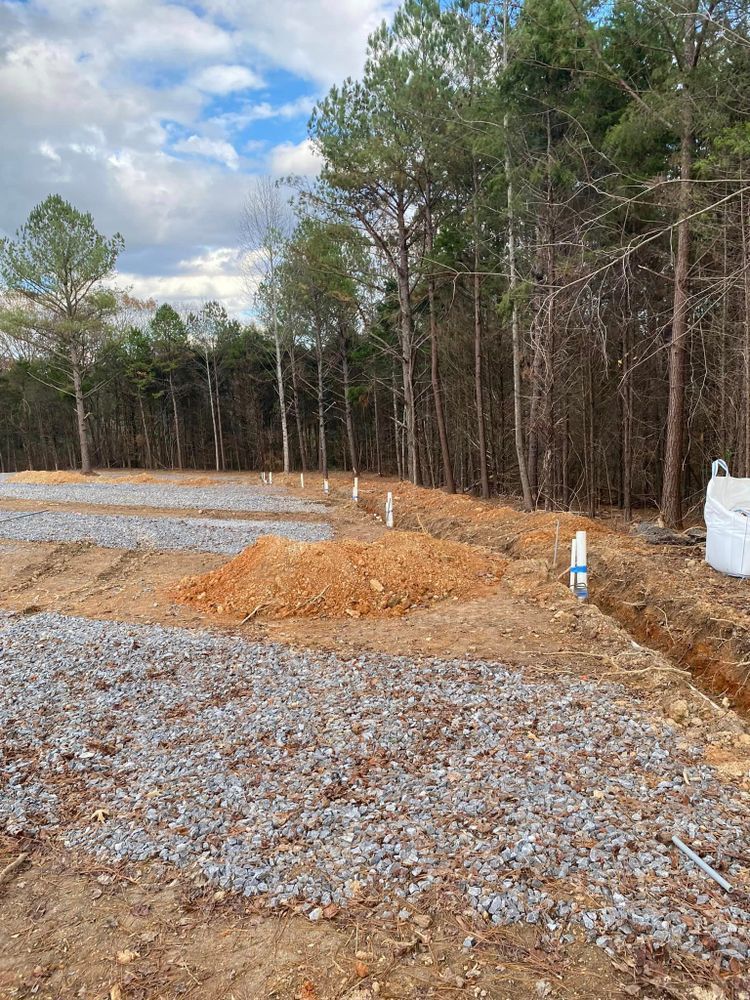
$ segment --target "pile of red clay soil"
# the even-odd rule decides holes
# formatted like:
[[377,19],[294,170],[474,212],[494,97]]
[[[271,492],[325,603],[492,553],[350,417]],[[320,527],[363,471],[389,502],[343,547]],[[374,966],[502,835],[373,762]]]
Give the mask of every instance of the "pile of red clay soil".
[[232,481],[227,479],[221,481],[207,476],[194,476],[183,478],[176,476],[160,476],[147,473],[139,473],[128,475],[122,475],[102,479],[103,482],[124,484],[154,484],[174,486],[195,487],[218,486],[225,482]]
[[90,483],[96,478],[95,474],[91,475],[85,475],[76,471],[33,471],[29,470],[15,474],[9,478],[8,482],[20,483],[53,485],[71,483]]
[[430,606],[445,598],[464,598],[491,589],[501,576],[507,562],[485,550],[416,533],[392,532],[373,543],[345,540],[304,543],[266,535],[218,570],[182,580],[172,595],[180,602],[208,611],[244,618],[256,617],[271,619],[296,617],[325,618],[356,617],[382,618],[399,616],[414,608]]
[[143,473],[106,476],[96,472],[86,476],[77,471],[28,471],[17,473],[9,477],[9,482],[52,485],[72,483],[89,483],[93,482],[113,484],[165,484],[181,486],[217,486],[222,484],[219,480],[206,476],[194,476],[182,479],[175,477],[161,477],[148,473]]
[[147,473],[134,474],[106,477],[103,481],[113,484],[158,484],[165,481]]

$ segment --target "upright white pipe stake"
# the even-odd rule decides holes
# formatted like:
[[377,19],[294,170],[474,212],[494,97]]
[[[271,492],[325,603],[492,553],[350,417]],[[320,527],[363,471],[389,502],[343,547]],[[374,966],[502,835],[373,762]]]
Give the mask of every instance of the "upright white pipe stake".
[[353,487],[352,492],[352,497],[353,501],[358,502],[359,498],[359,477],[354,477]]
[[588,596],[587,544],[587,535],[586,531],[578,531],[576,534],[576,577],[575,594],[581,600],[586,600]]
[[265,485],[266,483],[266,474],[264,470],[261,474],[261,479],[263,484]]
[[393,493],[388,491],[387,495],[385,508],[386,520],[386,527],[392,529],[394,526],[393,499]]
[[302,472],[300,475],[300,488],[304,490],[304,475]]
[[272,485],[273,481],[273,475],[272,471],[269,471],[269,485]]
[[569,573],[569,588],[572,593],[575,593],[576,585],[576,538],[574,537],[571,542],[570,570]]
[[324,479],[323,482],[323,493],[327,496],[328,496],[330,492],[329,481],[328,479]]

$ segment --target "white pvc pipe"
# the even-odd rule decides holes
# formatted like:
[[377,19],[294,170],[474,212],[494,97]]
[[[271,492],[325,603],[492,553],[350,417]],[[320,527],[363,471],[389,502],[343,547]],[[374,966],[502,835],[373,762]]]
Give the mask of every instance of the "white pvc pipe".
[[325,495],[329,495],[330,489],[329,484],[329,480],[324,478],[323,483],[323,492]]
[[300,475],[300,488],[304,490],[304,475],[302,472]]
[[352,492],[352,497],[353,501],[358,502],[359,498],[359,477],[354,477],[353,487]]
[[267,484],[267,478],[265,470],[261,475],[262,475],[262,481],[264,485]]
[[269,485],[272,485],[273,481],[273,475],[272,471],[269,471]]
[[673,844],[715,881],[727,892],[732,892],[732,885],[727,881],[679,838],[677,835],[673,835],[672,840]]
[[392,492],[388,492],[387,494],[385,510],[386,516],[386,527],[392,529],[394,525],[393,498]]
[[586,531],[577,531],[576,536],[576,577],[575,594],[581,600],[586,600],[588,597],[588,579],[587,556],[587,535]]

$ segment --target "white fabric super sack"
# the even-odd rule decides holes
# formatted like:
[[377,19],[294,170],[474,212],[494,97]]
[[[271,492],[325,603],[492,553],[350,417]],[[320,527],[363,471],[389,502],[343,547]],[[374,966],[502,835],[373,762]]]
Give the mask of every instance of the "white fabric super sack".
[[[725,462],[720,459],[712,463],[712,475],[707,488],[704,515],[707,533],[706,548],[706,562],[719,572],[736,577],[750,577],[750,479],[732,477]],[[721,469],[726,475],[718,475]]]

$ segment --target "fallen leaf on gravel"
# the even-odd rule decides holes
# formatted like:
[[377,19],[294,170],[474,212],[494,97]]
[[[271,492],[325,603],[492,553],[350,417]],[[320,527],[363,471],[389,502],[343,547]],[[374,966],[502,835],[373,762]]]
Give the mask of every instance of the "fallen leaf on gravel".
[[109,816],[109,812],[105,808],[100,808],[95,810],[91,817],[91,819],[102,824],[105,823]]
[[130,950],[124,950],[122,951],[118,951],[116,957],[118,964],[125,965],[129,964],[139,957],[138,953]]
[[110,995],[110,1000],[123,1000],[123,993],[119,985],[116,984],[111,987],[109,997]]
[[354,967],[355,973],[358,978],[366,978],[369,974],[369,968],[367,964],[361,960],[357,960]]
[[318,997],[314,983],[311,980],[307,979],[303,982],[299,996],[299,1000],[318,1000]]
[[325,919],[332,919],[340,912],[340,908],[337,904],[331,903],[323,908],[323,915]]

